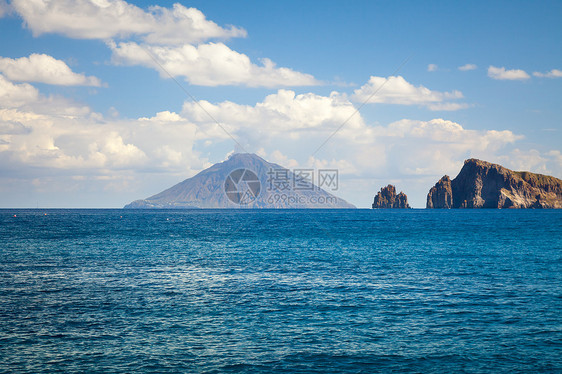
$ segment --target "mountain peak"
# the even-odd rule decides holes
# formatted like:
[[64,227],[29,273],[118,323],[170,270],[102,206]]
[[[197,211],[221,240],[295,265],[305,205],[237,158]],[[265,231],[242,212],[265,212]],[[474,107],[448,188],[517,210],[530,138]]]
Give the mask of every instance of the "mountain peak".
[[[355,208],[354,206],[328,192],[314,184],[314,177],[321,181],[319,174],[312,169],[300,169],[290,170],[281,166],[267,161],[254,153],[232,153],[227,160],[216,164],[164,191],[143,200],[135,200],[124,208],[276,208]],[[336,182],[330,186],[337,190],[337,172],[329,179]]]
[[261,157],[254,153],[233,153],[228,157],[226,161],[237,162],[262,162],[266,163],[268,162]]
[[247,158],[254,158],[263,159],[254,153],[242,152],[235,152],[228,157],[228,160],[232,159]]

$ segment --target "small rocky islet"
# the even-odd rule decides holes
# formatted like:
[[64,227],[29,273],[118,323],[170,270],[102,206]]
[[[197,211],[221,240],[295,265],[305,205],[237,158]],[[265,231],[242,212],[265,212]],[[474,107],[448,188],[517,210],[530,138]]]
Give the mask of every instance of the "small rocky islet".
[[[500,165],[472,158],[465,161],[463,166],[457,177],[451,180],[448,175],[443,176],[429,191],[427,198],[426,208],[431,209],[472,208],[492,208],[503,209],[507,208],[524,209],[562,209],[562,180],[551,176],[523,171],[513,171]],[[402,192],[396,196],[395,186],[389,185],[381,189],[375,197],[372,208],[408,208],[407,196]]]
[[395,186],[389,184],[388,186],[382,188],[377,194],[374,199],[372,206],[373,209],[385,209],[389,208],[400,209],[406,209],[410,207],[407,201],[407,197],[405,193],[401,192],[397,195]]

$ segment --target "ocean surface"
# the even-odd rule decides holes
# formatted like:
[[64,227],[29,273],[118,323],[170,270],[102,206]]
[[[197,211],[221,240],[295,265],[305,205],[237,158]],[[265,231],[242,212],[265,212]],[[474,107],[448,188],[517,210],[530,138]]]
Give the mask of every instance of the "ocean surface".
[[119,210],[0,210],[0,373],[185,373],[371,373],[375,372],[468,373],[562,372],[562,211],[542,210],[323,210],[277,211],[236,210],[142,211]]

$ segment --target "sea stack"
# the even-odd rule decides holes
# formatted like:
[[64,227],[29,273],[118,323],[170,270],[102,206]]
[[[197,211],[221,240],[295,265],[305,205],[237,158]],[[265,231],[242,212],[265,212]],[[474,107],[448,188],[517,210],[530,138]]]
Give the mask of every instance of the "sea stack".
[[451,183],[449,176],[445,175],[431,188],[428,194],[426,208],[434,208],[447,209],[452,208],[452,199],[453,199]]
[[427,198],[426,208],[549,208],[558,209],[562,208],[562,180],[554,177],[525,171],[521,172],[511,170],[499,165],[476,159],[468,159],[455,179],[451,180],[446,175],[430,189]]
[[410,207],[407,201],[407,196],[401,191],[397,196],[395,186],[389,184],[388,186],[382,188],[377,194],[374,199],[372,206],[373,209],[377,208],[400,208],[405,209]]

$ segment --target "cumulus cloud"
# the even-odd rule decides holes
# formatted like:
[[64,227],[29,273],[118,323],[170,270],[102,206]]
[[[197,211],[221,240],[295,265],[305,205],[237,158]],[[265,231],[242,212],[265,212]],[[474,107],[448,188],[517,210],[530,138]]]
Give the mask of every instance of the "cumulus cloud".
[[42,114],[16,109],[0,109],[0,151],[1,169],[18,167],[19,171],[26,170],[29,175],[34,175],[37,167],[49,171],[50,175],[119,175],[123,170],[129,174],[133,173],[153,172],[185,175],[202,167],[204,163],[192,148],[196,140],[197,127],[185,120],[172,122],[160,119],[130,120],[116,120],[108,121],[91,113],[85,116],[72,118]]
[[422,121],[405,119],[391,123],[380,135],[403,138],[405,137],[422,138],[442,143],[466,144],[477,150],[487,149],[492,145],[494,150],[500,145],[507,143],[511,143],[521,138],[508,130],[502,131],[491,130],[482,132],[464,129],[462,125],[453,121],[438,118],[428,121]]
[[535,72],[533,74],[534,76],[544,78],[561,78],[562,76],[562,70],[557,69],[553,69],[550,71],[545,73]]
[[[252,106],[226,102],[214,104],[204,101],[199,101],[205,112],[196,103],[185,102],[181,116],[199,125],[213,126],[205,111],[227,127],[250,151],[280,150],[284,152],[297,148],[302,157],[297,160],[300,166],[323,166],[344,167],[339,161],[345,162],[345,172],[353,171],[359,176],[392,174],[409,175],[426,175],[442,171],[449,172],[459,166],[465,158],[473,156],[492,156],[504,146],[515,142],[523,137],[507,130],[501,131],[494,130],[480,131],[466,129],[460,124],[442,119],[434,119],[430,121],[402,120],[383,126],[369,126],[358,112],[326,145],[317,157],[311,157],[316,148],[356,111],[354,105],[344,96],[334,92],[328,97],[311,94],[296,95],[293,91],[279,90],[276,94],[268,95],[266,99]],[[279,160],[283,159],[276,152],[275,157]]]
[[[505,152],[505,147],[522,138],[510,131],[484,130],[470,130],[458,123],[439,118],[428,121],[406,119],[380,126],[369,127],[361,136],[368,139],[364,144],[357,144],[347,138],[345,134],[339,135],[336,141],[318,157],[328,160],[334,157],[348,161],[355,169],[354,177],[357,184],[366,185],[377,179],[380,185],[375,185],[372,192],[391,181],[396,184],[408,186],[408,195],[417,206],[423,206],[428,189],[444,174],[456,175],[467,158],[474,157],[492,160]],[[365,201],[373,198],[358,189],[353,195],[362,194]]]
[[427,67],[427,71],[429,72],[433,72],[438,70],[438,66],[435,64],[429,64]]
[[405,105],[419,105],[426,106],[431,110],[454,110],[466,108],[467,104],[453,104],[448,101],[463,98],[463,94],[459,91],[445,92],[433,91],[421,85],[415,86],[407,81],[401,76],[391,76],[387,78],[383,77],[371,76],[370,80],[360,88],[354,91],[352,99],[357,102],[394,104]]
[[500,80],[525,80],[530,78],[529,74],[523,70],[517,69],[508,70],[504,67],[489,66],[488,71],[488,76],[493,79]]
[[515,148],[509,153],[498,158],[504,166],[517,171],[530,171],[549,175],[562,176],[562,155],[560,151],[556,150],[551,150],[546,152],[542,152],[536,149],[523,150],[518,148]]
[[[14,0],[12,4],[14,9],[23,19],[25,23],[35,36],[47,33],[57,33],[71,38],[104,40],[113,52],[113,62],[125,65],[142,65],[160,70],[159,63],[174,76],[183,76],[190,84],[208,86],[231,85],[244,85],[252,87],[279,87],[319,85],[319,82],[312,75],[301,73],[285,67],[278,67],[270,59],[264,58],[259,64],[252,62],[247,55],[234,51],[218,40],[223,40],[234,37],[247,37],[246,30],[234,26],[222,27],[207,19],[203,13],[197,9],[175,4],[170,8],[152,6],[145,10],[122,0]],[[72,73],[68,67],[59,60],[57,70],[60,74],[66,68],[66,76],[73,82],[80,81],[80,77],[69,78]],[[82,82],[77,84],[99,85],[97,77],[81,77]],[[146,51],[155,57],[158,62],[156,64]],[[59,79],[47,79],[51,83]],[[166,73],[161,72],[163,77],[167,77]],[[46,74],[51,78],[48,72],[38,72]]]
[[13,0],[12,5],[15,11],[24,19],[25,23],[35,36],[47,33],[58,33],[72,38],[85,39],[105,39],[138,36],[150,43],[161,44],[176,44],[195,43],[216,38],[222,39],[234,37],[246,37],[246,31],[233,26],[223,28],[208,20],[202,12],[194,8],[187,8],[180,4],[174,4],[172,9],[155,6],[150,7],[147,11],[121,0]]
[[37,100],[39,96],[38,90],[34,87],[28,84],[15,84],[6,79],[3,75],[0,74],[0,107],[5,108],[10,108],[19,107],[33,101]]
[[[5,122],[0,122],[0,135],[10,135],[27,134],[31,132],[31,129],[27,127],[20,122],[14,121],[3,121]],[[3,144],[8,144],[5,140]]]
[[[428,121],[406,119],[386,125],[366,124],[360,113],[356,113],[336,135],[312,158],[314,151],[355,112],[356,108],[346,95],[334,92],[327,96],[310,93],[298,94],[290,90],[279,90],[253,105],[243,105],[228,101],[212,103],[206,101],[186,102],[181,112],[163,111],[152,116],[135,119],[106,118],[90,109],[43,97],[29,84],[15,84],[0,78],[0,85],[4,90],[21,91],[18,97],[8,94],[12,107],[4,105],[6,94],[0,97],[0,142],[0,174],[4,180],[19,175],[37,178],[38,186],[46,182],[44,178],[58,175],[71,185],[82,188],[93,183],[99,188],[136,189],[135,181],[147,179],[147,175],[167,176],[168,181],[159,187],[139,192],[139,199],[160,190],[208,166],[210,162],[202,155],[232,147],[232,139],[208,116],[207,111],[250,152],[259,152],[267,158],[292,167],[338,168],[341,175],[362,185],[372,183],[374,177],[393,181],[406,178],[423,180],[421,197],[441,174],[458,172],[464,158],[473,157],[497,160],[506,145],[516,142],[522,137],[509,131],[465,129],[461,124],[439,118]],[[360,192],[350,185],[351,196],[341,196],[356,202]],[[73,107],[72,115],[60,114],[63,107]],[[50,105],[36,104],[50,101]],[[361,196],[368,200],[373,196]]]
[[56,85],[73,86],[73,85],[96,86],[101,86],[101,81],[97,78],[93,76],[87,76],[73,72],[64,62],[45,54],[32,54],[28,57],[23,57],[15,59],[7,58],[0,58],[0,73],[3,73],[6,77],[12,81],[38,82]]
[[115,119],[107,120],[100,114],[94,112],[89,108],[60,97],[47,97],[39,93],[37,89],[28,83],[14,84],[0,74],[0,175],[12,172],[34,174],[38,169],[51,170],[50,175],[71,175],[76,172],[94,175],[113,175],[123,170],[129,171],[156,170],[169,173],[190,171],[194,167],[202,165],[192,148],[194,143],[205,135],[200,135],[196,126],[173,112],[161,112],[150,118],[125,120]]
[[[231,85],[244,85],[252,87],[307,86],[320,84],[312,75],[297,72],[288,68],[278,67],[269,59],[263,59],[261,65],[253,64],[249,57],[231,49],[223,43],[209,43],[196,46],[187,44],[176,47],[146,45],[142,46],[134,42],[122,42],[117,44],[110,41],[109,46],[113,52],[113,61],[118,64],[129,65],[141,65],[159,70],[163,77],[168,77],[168,73],[175,77],[182,76],[191,84],[206,86]],[[160,65],[164,68],[165,72],[161,70]]]
[[458,67],[458,70],[463,71],[468,71],[477,69],[477,65],[469,63]]
[[[132,119],[106,118],[84,106],[63,97],[42,95],[36,88],[27,83],[12,83],[0,74],[0,190],[13,192],[10,199],[2,202],[5,206],[12,204],[26,204],[26,197],[18,203],[13,201],[16,191],[25,191],[22,196],[39,193],[45,193],[58,199],[58,206],[68,206],[69,196],[74,195],[74,206],[84,206],[84,196],[95,195],[104,190],[111,191],[108,202],[109,206],[119,206],[131,200],[131,194],[138,193],[140,198],[168,186],[209,166],[206,157],[194,149],[197,142],[209,140],[195,125],[174,112],[160,112],[149,118]],[[161,186],[155,189],[154,184]]]
[[35,87],[27,83],[18,84],[9,81],[0,73],[0,108],[5,109],[18,108],[25,111],[34,112],[69,118],[89,114],[90,108],[84,105],[79,105],[70,100],[60,96],[47,96],[41,95]]
[[[261,102],[257,103],[253,106],[249,105],[241,105],[230,101],[214,104],[207,101],[191,102],[185,102],[182,111],[183,115],[195,122],[200,123],[210,121],[207,112],[220,122],[239,128],[245,126],[252,128],[261,127],[277,133],[289,130],[320,128],[325,129],[342,123],[355,112],[355,106],[338,93],[334,92],[329,96],[325,96],[309,93],[297,95],[294,91],[281,89],[274,94],[269,95]],[[353,127],[363,122],[359,115],[348,124]]]
[[[318,145],[355,112],[355,106],[340,94],[334,92],[329,96],[323,96],[310,93],[297,95],[292,90],[279,90],[274,94],[268,95],[263,101],[253,105],[242,105],[229,101],[214,104],[207,101],[191,102],[185,102],[182,111],[182,116],[194,123],[198,124],[198,128],[208,136],[217,139],[229,139],[220,127],[209,118],[208,113],[215,119],[249,151],[258,151],[261,147],[269,150],[277,148],[290,149],[301,154],[303,150],[308,150],[312,154],[314,145]],[[353,138],[359,143],[365,140],[360,138],[361,133],[354,133],[359,128],[364,128],[363,118],[358,114],[351,118],[341,132]]]

